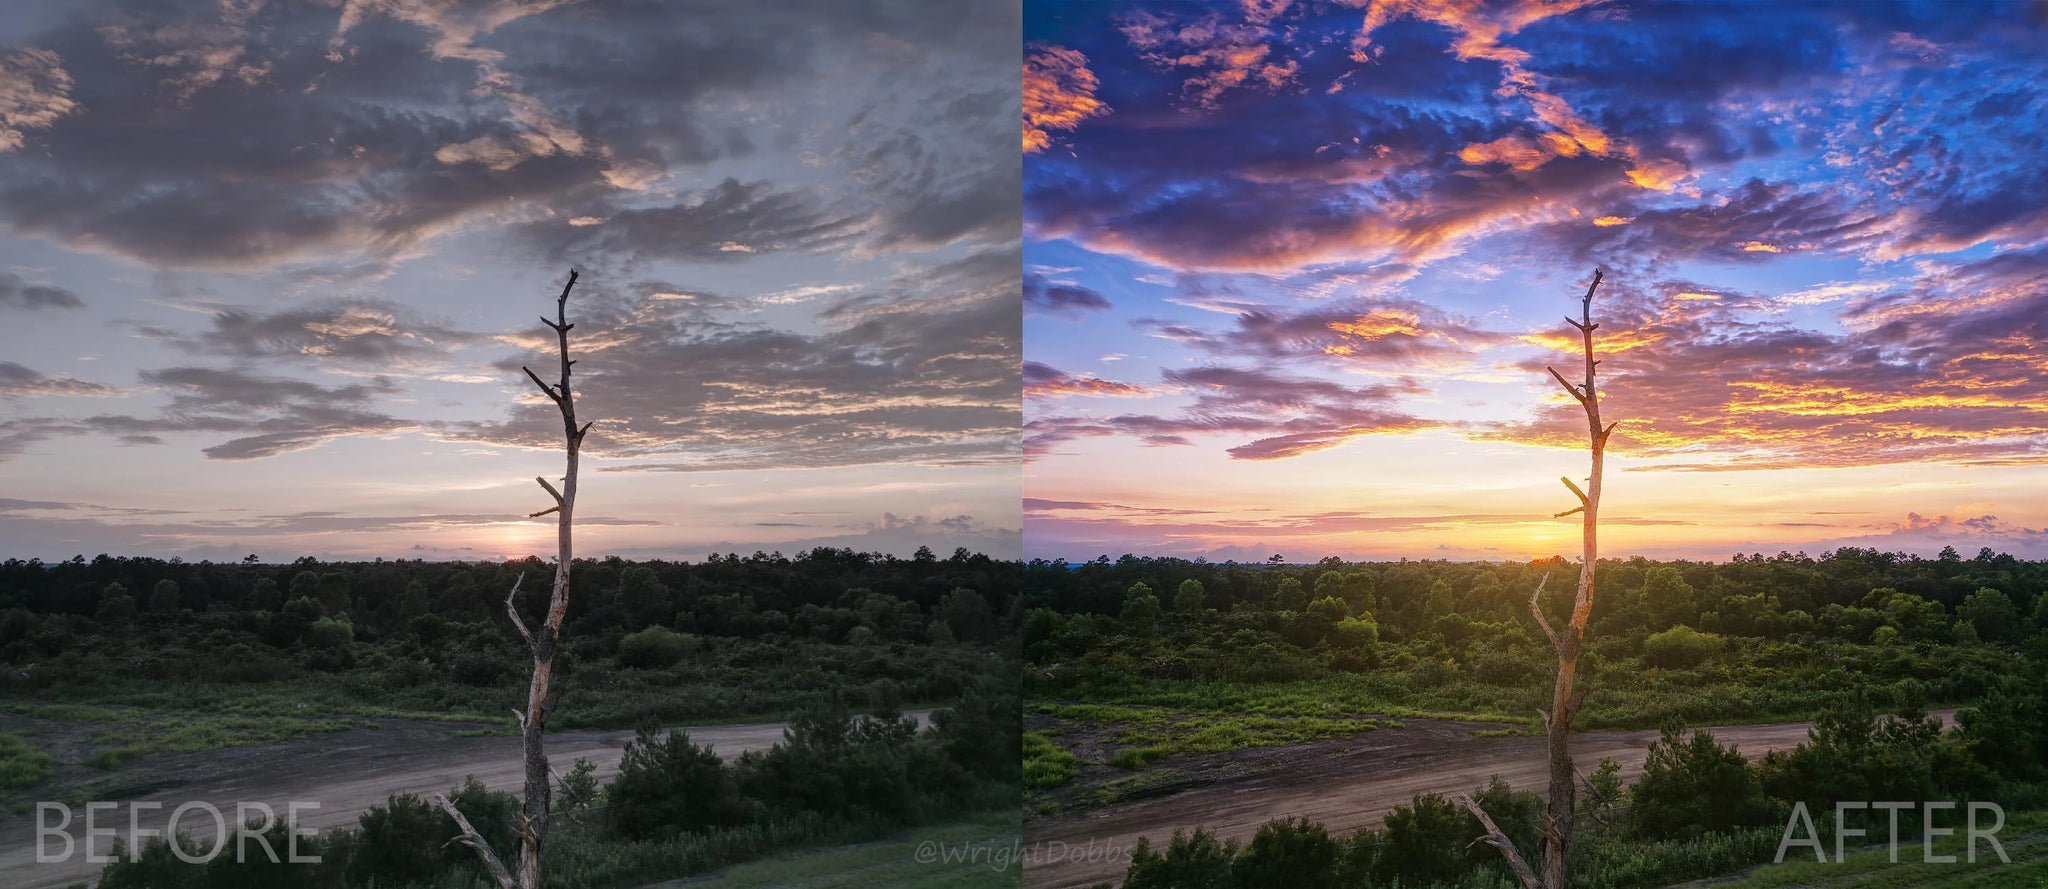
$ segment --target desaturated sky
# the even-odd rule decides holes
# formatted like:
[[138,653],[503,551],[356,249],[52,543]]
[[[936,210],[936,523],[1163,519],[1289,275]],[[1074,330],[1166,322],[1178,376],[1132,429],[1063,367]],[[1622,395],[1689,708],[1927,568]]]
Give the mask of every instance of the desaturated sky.
[[2048,61],[2048,15],[2039,3],[1701,3],[1407,0],[1027,4],[1025,12],[1025,555],[1080,559],[1128,552],[1308,562],[1323,556],[1520,559],[1578,552],[1578,519],[1549,517],[1577,503],[1557,479],[1586,475],[1584,419],[1543,367],[1575,377],[1576,341],[1564,323],[1597,267],[1607,275],[1595,305],[1607,418],[1622,421],[1609,448],[1602,554],[1703,557],[1863,546],[1931,555],[1945,545],[2048,557]]
[[1019,11],[1015,3],[930,0],[8,0],[0,17],[0,558],[116,555],[485,559],[553,553],[554,518],[524,519],[550,502],[533,476],[561,474],[560,421],[519,368],[553,379],[552,333],[539,326],[572,267],[582,274],[570,307],[581,417],[598,420],[585,446],[577,552],[698,559],[710,553],[832,545],[907,555],[920,544],[1014,557],[1019,547],[1019,166],[1011,141],[1018,107]]

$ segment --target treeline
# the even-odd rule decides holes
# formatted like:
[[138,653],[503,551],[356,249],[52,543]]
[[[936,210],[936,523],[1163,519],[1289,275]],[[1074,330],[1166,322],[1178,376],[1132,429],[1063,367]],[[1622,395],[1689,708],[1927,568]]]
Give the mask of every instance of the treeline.
[[[1949,729],[1908,702],[1886,717],[1859,695],[1840,700],[1820,717],[1805,744],[1749,762],[1738,749],[1718,743],[1710,732],[1667,727],[1650,749],[1642,778],[1625,787],[1611,759],[1589,773],[1578,803],[1580,828],[1569,851],[1572,886],[1599,889],[1660,885],[1717,875],[1773,860],[1796,803],[1804,803],[1812,824],[1801,823],[1795,837],[1806,839],[1818,828],[1823,848],[1831,849],[1835,802],[1911,801],[1915,808],[1898,820],[1900,843],[1912,842],[1926,823],[1919,807],[1929,802],[1953,802],[1934,826],[1956,829],[1973,801],[1999,803],[2007,813],[2040,808],[2048,799],[2048,675],[2002,678],[1978,706],[1960,711],[1958,728]],[[1453,800],[1429,793],[1389,813],[1382,828],[1333,837],[1320,824],[1294,819],[1266,823],[1248,844],[1221,840],[1205,830],[1176,834],[1163,850],[1141,842],[1122,882],[1123,889],[1249,889],[1276,886],[1310,889],[1505,887],[1514,885],[1498,852],[1474,840],[1484,832],[1477,818]],[[1538,848],[1544,806],[1537,794],[1515,791],[1496,779],[1472,796],[1525,855]],[[1843,826],[1864,831],[1863,839],[1883,843],[1892,833],[1885,812],[1854,809]],[[1796,846],[1788,860],[1813,853]]]
[[[940,820],[955,813],[1014,805],[1018,775],[1015,683],[989,681],[969,690],[959,704],[933,712],[931,727],[920,730],[915,719],[890,712],[857,715],[838,699],[826,698],[798,711],[780,744],[727,761],[680,731],[664,733],[645,727],[628,746],[616,778],[600,785],[586,760],[560,777],[543,885],[555,889],[598,889],[691,875],[791,846],[872,838],[904,825]],[[229,852],[200,865],[182,862],[164,839],[153,840],[136,860],[118,859],[100,879],[102,889],[234,889],[290,885],[304,889],[464,889],[485,884],[475,852],[450,840],[460,832],[450,817],[419,796],[397,795],[365,813],[355,826],[299,841],[298,855],[319,858],[317,865],[271,862],[253,842],[245,858]],[[513,795],[490,791],[473,779],[449,797],[495,849],[513,849],[519,806]],[[177,839],[187,858],[205,857],[214,839],[204,831]],[[272,847],[285,850],[284,828],[268,832]]]
[[[1543,603],[1553,627],[1564,624],[1578,570],[1563,558],[1513,564],[1407,560],[1393,563],[1239,564],[1128,557],[1074,565],[1034,560],[1024,568],[1022,628],[1026,694],[1036,698],[1229,706],[1252,692],[1227,686],[1351,679],[1324,692],[1357,692],[1345,704],[1524,715],[1546,702],[1554,655],[1529,611],[1530,595],[1550,576]],[[1602,561],[1581,671],[1589,678],[1588,726],[1655,727],[1668,717],[1690,722],[1808,717],[1830,698],[1858,688],[1879,695],[1907,679],[1924,680],[1935,703],[1966,703],[2018,668],[2015,652],[2048,653],[2048,563],[1984,552],[1966,561],[1950,550],[1935,560],[1847,548],[1822,555],[1739,556],[1726,563],[1634,559]]]
[[[1603,560],[1596,575],[1593,637],[1634,629],[1661,630],[1681,623],[1708,631],[1775,638],[1802,632],[1843,632],[1865,636],[1887,622],[1923,634],[1933,629],[1934,605],[1946,616],[1966,615],[1982,639],[2014,639],[2048,619],[2041,596],[2048,587],[2048,561],[2026,561],[1985,548],[1968,560],[1949,547],[1935,558],[1844,547],[1815,558],[1802,554],[1736,555],[1728,562]],[[1313,565],[1218,563],[1127,555],[1113,562],[1107,556],[1077,565],[1038,559],[1025,564],[1025,608],[1047,608],[1061,614],[1121,615],[1133,585],[1144,584],[1163,610],[1202,608],[1229,611],[1247,608],[1302,612],[1317,599],[1338,598],[1351,612],[1371,612],[1383,635],[1394,641],[1433,630],[1437,619],[1453,613],[1472,620],[1525,616],[1528,596],[1543,575],[1551,575],[1552,589],[1569,589],[1577,575],[1576,563],[1560,558],[1521,563],[1418,561],[1350,563],[1331,557]],[[1569,606],[1567,597],[1550,597],[1559,615]]]
[[[82,555],[57,564],[11,559],[0,563],[0,630],[19,636],[28,618],[79,617],[120,627],[137,618],[181,613],[277,612],[300,599],[317,604],[323,617],[348,617],[358,635],[375,636],[428,613],[459,623],[503,617],[503,601],[515,578],[525,573],[529,608],[543,608],[554,567],[537,557],[507,562],[442,562],[412,561],[324,562],[306,556],[288,564],[190,562],[102,555],[87,561]],[[631,630],[658,623],[699,633],[744,637],[799,630],[843,633],[859,620],[833,612],[847,609],[846,592],[856,588],[933,611],[953,589],[967,588],[982,595],[993,619],[1005,615],[1016,597],[1018,564],[959,549],[943,560],[923,548],[912,559],[821,546],[788,559],[780,554],[714,555],[703,563],[577,559],[572,576],[571,617],[586,633],[617,625]],[[969,627],[978,634],[994,629],[992,624]]]
[[[52,700],[110,700],[162,705],[175,688],[290,682],[330,691],[339,708],[498,714],[507,695],[522,695],[529,660],[505,611],[506,594],[524,573],[519,606],[533,626],[545,608],[554,566],[540,560],[470,563],[412,561],[220,563],[101,556],[52,564],[13,559],[0,566],[0,691]],[[820,547],[790,558],[777,554],[715,556],[704,562],[577,560],[559,674],[587,673],[566,698],[555,725],[632,725],[640,720],[784,715],[794,696],[834,691],[860,708],[949,701],[995,657],[1014,666],[1020,565],[958,550],[944,560],[923,549],[910,559]]]

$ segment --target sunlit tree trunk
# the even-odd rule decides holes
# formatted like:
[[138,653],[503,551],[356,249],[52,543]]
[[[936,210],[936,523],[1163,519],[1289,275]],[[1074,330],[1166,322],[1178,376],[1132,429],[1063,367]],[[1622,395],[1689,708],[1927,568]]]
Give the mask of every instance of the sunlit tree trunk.
[[1604,448],[1615,424],[1602,425],[1595,379],[1598,361],[1594,356],[1594,332],[1599,326],[1592,321],[1590,308],[1603,274],[1597,270],[1582,300],[1581,317],[1565,320],[1581,334],[1584,365],[1584,380],[1574,385],[1552,367],[1549,374],[1583,407],[1589,435],[1590,475],[1583,489],[1568,478],[1560,479],[1580,501],[1580,505],[1557,515],[1582,514],[1582,565],[1569,619],[1561,633],[1553,629],[1541,608],[1540,597],[1547,575],[1530,599],[1530,607],[1539,626],[1556,651],[1558,665],[1550,708],[1545,713],[1549,769],[1548,803],[1542,826],[1540,873],[1532,869],[1522,854],[1469,795],[1462,800],[1467,809],[1478,817],[1487,833],[1481,839],[1501,851],[1519,880],[1529,889],[1563,889],[1566,885],[1566,854],[1573,828],[1577,778],[1569,749],[1570,727],[1583,702],[1584,692],[1574,686],[1593,598],[1593,587],[1598,556],[1597,525],[1603,478]]

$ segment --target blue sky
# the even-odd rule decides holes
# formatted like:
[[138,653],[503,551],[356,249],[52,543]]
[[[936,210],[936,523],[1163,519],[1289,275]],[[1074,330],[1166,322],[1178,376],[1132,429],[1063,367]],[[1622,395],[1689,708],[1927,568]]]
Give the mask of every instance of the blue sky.
[[1583,419],[1542,369],[1577,359],[1564,322],[1597,267],[1606,414],[1623,422],[1610,447],[1605,552],[1697,557],[1864,546],[1931,554],[1945,545],[2048,556],[2043,421],[2048,405],[2048,105],[2038,4],[1779,4],[1247,0],[1241,3],[1027,3],[1025,29],[1026,555],[1077,558],[1132,552],[1211,556],[1527,558],[1577,550],[1560,475],[1585,475]]

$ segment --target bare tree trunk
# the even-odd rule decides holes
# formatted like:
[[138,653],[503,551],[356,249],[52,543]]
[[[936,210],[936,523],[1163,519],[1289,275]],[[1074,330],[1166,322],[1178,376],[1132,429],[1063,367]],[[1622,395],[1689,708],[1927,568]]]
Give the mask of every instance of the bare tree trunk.
[[559,382],[549,385],[527,368],[522,368],[535,385],[556,404],[562,417],[566,451],[566,471],[559,491],[542,477],[535,479],[554,499],[556,506],[531,514],[530,518],[558,513],[558,559],[548,610],[538,635],[528,629],[514,602],[522,577],[516,581],[506,600],[507,612],[532,652],[534,665],[525,710],[516,712],[522,727],[526,770],[522,811],[518,823],[518,867],[512,873],[445,795],[436,795],[435,802],[455,819],[463,834],[456,839],[474,848],[501,889],[539,889],[543,846],[548,830],[552,791],[550,767],[544,751],[545,726],[559,693],[550,690],[562,625],[566,613],[572,560],[572,520],[577,489],[580,445],[591,424],[577,425],[570,379],[573,363],[569,349],[566,304],[578,276],[573,269],[557,302],[557,320],[541,320],[558,335],[560,371]]
[[1532,614],[1557,653],[1558,663],[1551,705],[1545,714],[1549,767],[1548,811],[1544,814],[1540,877],[1470,796],[1461,801],[1479,818],[1487,833],[1480,839],[1500,850],[1527,889],[1564,889],[1566,882],[1566,854],[1573,828],[1576,792],[1575,771],[1568,747],[1571,726],[1584,700],[1584,690],[1574,690],[1576,674],[1592,603],[1597,554],[1597,522],[1602,486],[1605,445],[1615,424],[1602,425],[1596,388],[1593,332],[1599,326],[1591,320],[1590,307],[1603,275],[1597,270],[1582,300],[1581,318],[1565,320],[1582,334],[1585,379],[1575,386],[1551,367],[1548,372],[1582,407],[1587,419],[1591,457],[1590,476],[1584,490],[1568,478],[1560,479],[1580,501],[1580,506],[1557,514],[1557,518],[1581,512],[1583,545],[1582,565],[1570,618],[1562,634],[1553,630],[1541,608],[1540,597],[1547,575],[1529,600]]

